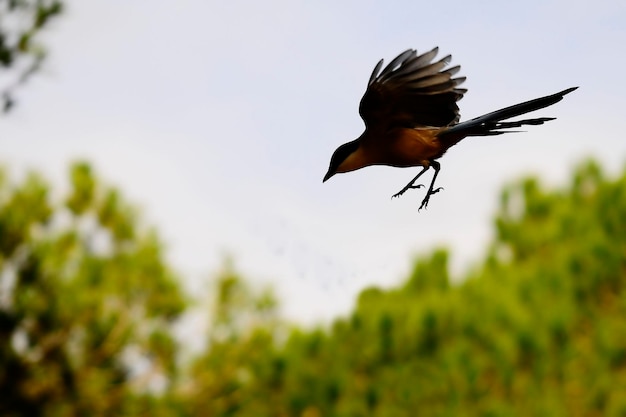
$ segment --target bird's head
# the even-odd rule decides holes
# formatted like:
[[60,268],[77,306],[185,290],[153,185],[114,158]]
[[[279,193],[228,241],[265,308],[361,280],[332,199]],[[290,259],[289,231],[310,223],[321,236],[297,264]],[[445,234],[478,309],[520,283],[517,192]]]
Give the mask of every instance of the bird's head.
[[351,142],[345,143],[335,150],[331,158],[329,168],[323,180],[325,182],[337,173],[341,173],[351,171],[361,167],[353,167],[351,162],[354,157],[355,153],[359,147],[359,139],[358,139]]

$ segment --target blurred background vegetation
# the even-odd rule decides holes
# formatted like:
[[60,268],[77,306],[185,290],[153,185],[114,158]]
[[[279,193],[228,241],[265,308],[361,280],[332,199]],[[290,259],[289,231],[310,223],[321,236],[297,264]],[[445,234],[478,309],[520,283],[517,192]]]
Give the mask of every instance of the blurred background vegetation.
[[43,45],[38,42],[40,32],[60,15],[63,9],[63,3],[58,0],[0,0],[0,67],[3,71],[0,75],[0,104],[4,112],[8,111],[14,106],[16,91],[35,73],[39,71],[46,55],[46,50]]
[[[607,177],[598,162],[586,161],[573,171],[568,185],[548,190],[537,178],[527,178],[503,188],[494,222],[494,237],[484,258],[456,284],[450,281],[447,250],[440,248],[416,259],[411,274],[396,288],[362,290],[353,313],[318,328],[303,328],[281,319],[273,292],[253,287],[229,265],[213,278],[211,290],[194,298],[184,293],[180,277],[167,265],[157,232],[146,225],[118,190],[103,184],[87,162],[74,163],[69,169],[67,194],[59,196],[42,176],[36,172],[18,181],[0,172],[0,416],[410,416],[626,416],[626,170],[616,178]],[[45,54],[31,40],[48,19],[62,10],[60,2],[30,1],[3,1],[3,13],[31,14],[31,23],[11,34],[0,28],[0,64],[23,81]],[[174,331],[181,318],[197,305],[205,306],[210,322],[203,351],[191,355]],[[12,106],[14,83],[5,87],[5,108]],[[28,56],[32,63],[23,67],[15,64]]]

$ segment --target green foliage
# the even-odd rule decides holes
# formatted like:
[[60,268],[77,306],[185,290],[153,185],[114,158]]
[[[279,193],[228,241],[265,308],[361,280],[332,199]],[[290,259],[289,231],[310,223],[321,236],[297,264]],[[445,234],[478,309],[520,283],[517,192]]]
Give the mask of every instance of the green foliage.
[[[562,190],[546,191],[536,179],[525,180],[505,188],[496,220],[496,236],[482,265],[456,285],[450,284],[446,250],[436,250],[430,256],[419,258],[405,284],[395,289],[365,289],[350,317],[336,320],[328,330],[291,330],[284,345],[276,343],[276,330],[262,332],[264,338],[242,340],[224,350],[213,346],[202,359],[202,376],[212,375],[210,390],[205,380],[195,379],[196,395],[204,400],[190,415],[243,416],[492,416],[527,415],[564,416],[626,416],[626,173],[616,181],[606,179],[597,164],[590,162],[577,168],[572,183]],[[229,369],[231,373],[227,378],[222,370]]]
[[48,26],[50,21],[60,15],[63,10],[63,2],[59,0],[0,0],[0,66],[5,70],[12,70],[12,75],[9,82],[0,89],[2,97],[2,107],[5,112],[9,111],[15,104],[15,90],[29,79],[33,74],[39,70],[46,54],[44,48],[36,41],[38,34]]
[[309,329],[288,326],[280,319],[271,290],[253,288],[228,264],[215,279],[209,302],[210,329],[205,336],[206,349],[180,367],[175,359],[182,349],[172,336],[171,322],[188,306],[172,273],[162,261],[162,251],[154,232],[142,228],[136,211],[127,205],[117,191],[102,187],[87,164],[75,164],[70,171],[71,189],[61,205],[52,198],[44,180],[32,174],[16,185],[0,174],[0,393],[0,416],[132,415],[261,417],[266,416],[626,416],[626,172],[616,180],[607,179],[596,162],[581,164],[567,187],[548,191],[537,179],[525,179],[504,189],[495,221],[495,236],[482,263],[455,284],[451,283],[446,249],[439,249],[417,259],[404,284],[392,289],[369,288],[362,291],[353,312],[323,328]]
[[46,182],[32,173],[22,183],[14,185],[5,178],[0,185],[0,390],[0,416],[122,415],[142,402],[149,403],[142,395],[151,391],[159,381],[173,381],[176,375],[176,350],[169,326],[186,306],[175,277],[162,260],[161,246],[154,232],[139,229],[133,210],[123,202],[116,191],[101,186],[87,164],[75,164],[71,170],[72,187],[64,205],[52,200]]
[[241,390],[257,381],[267,381],[271,384],[276,384],[284,367],[280,358],[275,356],[278,331],[281,327],[278,322],[275,300],[270,290],[255,291],[236,273],[231,265],[227,264],[225,268],[217,277],[214,283],[211,314],[212,324],[207,337],[207,353],[194,360],[189,371],[190,384],[173,396],[185,407],[186,415],[211,416],[232,415],[239,412],[252,416],[269,412],[265,390],[254,390],[249,393],[250,398],[241,399]]

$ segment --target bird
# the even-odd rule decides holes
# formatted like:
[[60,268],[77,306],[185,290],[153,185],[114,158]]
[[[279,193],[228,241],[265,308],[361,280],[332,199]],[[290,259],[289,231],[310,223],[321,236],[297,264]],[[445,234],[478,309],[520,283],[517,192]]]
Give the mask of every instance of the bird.
[[556,118],[546,117],[507,121],[512,118],[553,105],[579,87],[572,87],[551,95],[538,98],[500,109],[460,123],[460,115],[457,103],[468,90],[459,87],[467,77],[454,77],[460,70],[459,64],[450,68],[451,54],[435,60],[440,48],[436,47],[420,55],[415,49],[409,49],[398,55],[381,71],[384,60],[379,61],[372,72],[359,106],[359,113],[365,124],[365,130],[359,137],[338,147],[332,155],[327,173],[323,179],[324,183],[336,174],[349,172],[373,165],[385,165],[395,167],[422,167],[421,171],[404,187],[391,198],[399,197],[410,189],[423,188],[422,184],[414,184],[430,167],[434,170],[433,178],[418,211],[427,207],[431,196],[441,191],[443,187],[433,188],[441,166],[437,160],[450,148],[466,137],[477,136],[492,136],[519,131],[513,129],[528,125],[540,125]]

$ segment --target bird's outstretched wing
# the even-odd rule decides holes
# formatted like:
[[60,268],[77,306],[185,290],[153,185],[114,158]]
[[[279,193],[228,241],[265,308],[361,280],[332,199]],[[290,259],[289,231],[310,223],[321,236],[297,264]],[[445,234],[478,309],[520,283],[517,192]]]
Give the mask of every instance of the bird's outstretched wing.
[[437,61],[433,61],[438,52],[438,47],[430,51],[420,55],[414,49],[410,49],[397,56],[380,72],[384,60],[379,61],[371,75],[367,89],[361,101],[359,111],[368,129],[387,129],[395,127],[404,127],[411,128],[427,126],[438,127],[448,126],[459,121],[459,110],[456,102],[461,99],[467,90],[457,88],[465,79],[465,77],[452,78],[460,70],[460,66],[447,68],[451,58],[450,54]]

